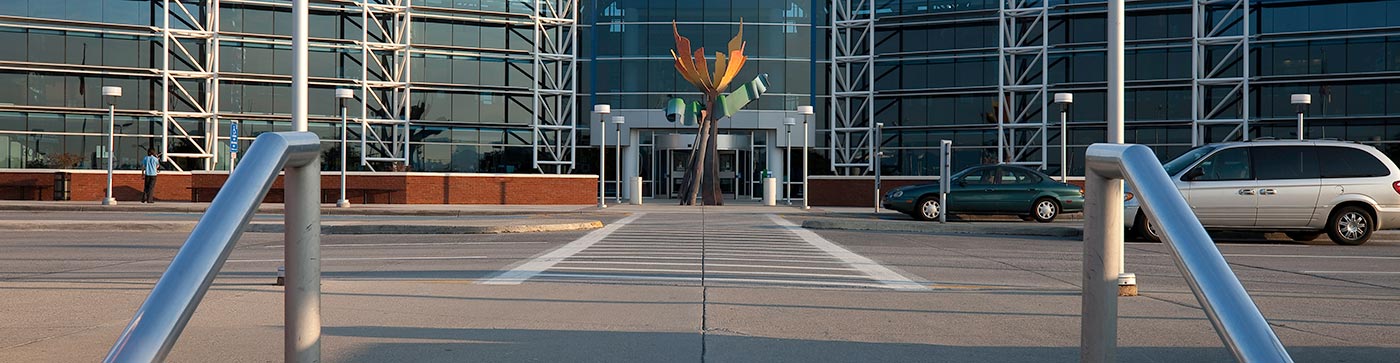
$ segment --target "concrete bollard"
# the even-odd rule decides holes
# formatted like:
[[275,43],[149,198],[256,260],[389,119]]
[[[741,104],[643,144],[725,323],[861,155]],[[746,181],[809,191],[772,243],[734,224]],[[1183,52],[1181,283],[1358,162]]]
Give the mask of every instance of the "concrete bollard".
[[630,194],[629,201],[631,205],[642,205],[643,191],[642,193],[643,185],[643,177],[635,177],[633,181],[632,186],[630,189]]
[[765,206],[775,206],[777,198],[777,178],[769,177],[764,179],[764,194],[763,201]]

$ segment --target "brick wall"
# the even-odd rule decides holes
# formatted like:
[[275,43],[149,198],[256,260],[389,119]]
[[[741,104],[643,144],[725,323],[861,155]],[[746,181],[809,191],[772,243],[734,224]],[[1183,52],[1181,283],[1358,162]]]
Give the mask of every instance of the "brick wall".
[[591,204],[596,203],[597,178],[565,178],[498,176],[464,177],[450,174],[437,175],[409,174],[407,181],[409,191],[407,204],[543,204],[548,205]]
[[[873,176],[861,179],[855,178],[831,178],[811,177],[809,191],[811,195],[810,205],[817,206],[840,206],[855,207],[874,206]],[[908,185],[936,183],[937,179],[891,179],[881,178],[882,193],[895,188]]]
[[[351,173],[347,178],[347,199],[353,204],[504,204],[585,205],[595,203],[597,184],[595,176],[560,176],[420,173]],[[228,178],[228,173],[217,172],[173,173],[163,171],[157,181],[156,197],[158,201],[211,201]],[[55,170],[23,170],[19,171],[0,171],[0,200],[37,200],[53,200],[53,185]],[[70,199],[76,201],[100,201],[105,194],[105,171],[71,171]],[[144,180],[138,171],[119,171],[113,177],[114,195],[118,201],[140,201]],[[339,199],[339,173],[322,173],[322,203],[333,203]],[[263,201],[280,204],[284,199],[283,178],[279,176]]]

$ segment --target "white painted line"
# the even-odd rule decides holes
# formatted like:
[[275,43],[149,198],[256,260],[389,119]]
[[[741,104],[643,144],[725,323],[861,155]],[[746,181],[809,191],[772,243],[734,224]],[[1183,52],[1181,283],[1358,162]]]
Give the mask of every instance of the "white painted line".
[[645,215],[645,213],[638,213],[624,218],[597,230],[591,232],[576,240],[524,263],[511,270],[502,273],[490,279],[477,282],[481,284],[494,285],[517,285],[550,268],[559,262],[586,249],[615,231]]
[[[551,242],[506,242],[436,242],[414,243],[370,243],[358,244],[354,243],[338,244],[323,244],[320,246],[324,248],[345,247],[391,247],[406,246],[410,247],[415,246],[437,246],[460,245],[471,245],[522,244],[545,244]],[[281,244],[263,246],[260,248],[284,248],[285,246]]]
[[1249,257],[1272,258],[1315,258],[1348,259],[1360,259],[1383,260],[1400,260],[1400,257],[1392,256],[1344,256],[1322,255],[1279,255],[1257,254],[1224,254],[1225,257]]
[[[885,284],[832,281],[817,281],[770,279],[728,278],[708,277],[706,281],[744,283],[779,284],[799,285],[856,287],[871,288],[891,288]],[[587,278],[613,280],[628,279],[639,280],[693,281],[691,282],[699,282],[699,277],[646,276],[630,275],[591,274],[569,273],[543,273],[538,276],[544,277],[586,279]]]
[[[795,254],[773,253],[762,253],[759,251],[706,251],[704,255],[711,256],[728,256],[751,257],[800,258],[829,260],[834,258],[824,254]],[[630,253],[638,255],[681,255],[700,256],[700,251],[696,250],[692,252],[674,252],[651,249],[601,249],[595,246],[586,251],[579,252],[580,254],[609,253]]]
[[593,248],[598,249],[653,249],[698,250],[703,249],[708,250],[755,251],[767,251],[787,253],[790,252],[813,252],[820,253],[821,251],[810,246],[798,248],[784,247],[733,246],[725,245],[716,246],[707,244],[703,247],[698,243],[691,245],[648,245],[626,244],[617,244],[610,242],[605,242],[594,245]]
[[1301,273],[1312,274],[1367,274],[1390,275],[1400,275],[1400,272],[1394,271],[1301,271]]
[[868,258],[855,253],[837,245],[814,233],[775,215],[769,213],[768,217],[778,225],[784,227],[805,240],[812,245],[845,262],[851,267],[858,269],[878,281],[887,285],[891,288],[898,290],[914,291],[929,290],[927,286],[916,282]]
[[[707,261],[731,261],[754,262],[779,262],[802,263],[839,263],[846,266],[846,262],[836,261],[836,259],[827,259],[827,261],[812,261],[812,259],[782,259],[760,258],[727,258],[727,256],[706,256]],[[626,255],[573,255],[570,259],[700,259],[700,255],[694,256],[648,256]]]
[[[756,275],[761,276],[784,276],[803,277],[855,279],[868,280],[869,276],[842,274],[802,273],[786,272],[746,271],[726,271],[707,269],[705,273],[709,279],[708,274]],[[587,267],[553,267],[554,270],[604,271],[647,272],[678,273],[699,273],[702,271],[694,270],[658,269],[636,268]]]
[[[654,262],[609,261],[581,261],[575,258],[570,260],[559,262],[562,264],[584,264],[607,265],[653,265],[676,266],[699,266],[699,263]],[[727,267],[754,268],[785,269],[810,270],[852,271],[856,269],[848,268],[824,267],[781,266],[769,265],[722,264],[707,263],[706,266]]]
[[[322,258],[321,261],[362,261],[385,260],[453,260],[480,259],[490,258],[487,256],[424,256],[420,257],[368,257],[346,258]],[[278,258],[276,259],[234,259],[226,260],[227,263],[244,262],[283,262],[283,259]]]

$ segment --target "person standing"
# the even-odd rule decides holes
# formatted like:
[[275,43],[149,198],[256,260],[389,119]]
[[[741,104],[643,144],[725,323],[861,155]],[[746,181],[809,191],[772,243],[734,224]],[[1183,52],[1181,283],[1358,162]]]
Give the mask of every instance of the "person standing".
[[154,203],[154,190],[156,182],[156,178],[160,167],[159,159],[154,149],[148,149],[148,155],[143,158],[141,162],[143,169],[144,180],[145,182],[142,203]]

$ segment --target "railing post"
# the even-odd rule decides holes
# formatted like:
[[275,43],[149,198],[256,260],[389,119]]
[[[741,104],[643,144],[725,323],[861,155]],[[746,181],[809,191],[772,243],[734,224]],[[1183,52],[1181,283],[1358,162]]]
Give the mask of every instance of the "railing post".
[[[286,273],[284,291],[284,358],[286,362],[311,363],[320,361],[320,341],[321,331],[320,308],[321,277],[320,256],[320,200],[321,192],[319,154],[307,163],[292,165],[285,172],[286,191],[285,195],[284,260]],[[309,0],[294,0],[292,5],[293,95],[292,120],[294,131],[308,132],[308,44]]]
[[1121,203],[1110,203],[1111,199],[1121,194],[1121,179],[1103,175],[1091,165],[1086,167],[1085,186],[1086,196],[1084,218],[1084,235],[1082,284],[1081,362],[1116,362],[1117,307],[1118,289],[1117,285],[1118,267],[1122,260],[1123,228]]

